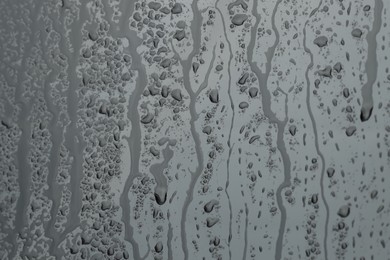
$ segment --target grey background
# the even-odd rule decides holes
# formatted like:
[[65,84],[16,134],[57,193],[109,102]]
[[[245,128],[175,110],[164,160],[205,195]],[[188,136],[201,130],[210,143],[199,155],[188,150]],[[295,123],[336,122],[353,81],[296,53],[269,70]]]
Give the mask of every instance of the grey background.
[[390,93],[388,13],[390,2],[385,0],[235,0],[176,0],[137,1],[123,0],[91,1],[77,0],[1,0],[0,5],[0,139],[0,259],[390,259],[389,240]]

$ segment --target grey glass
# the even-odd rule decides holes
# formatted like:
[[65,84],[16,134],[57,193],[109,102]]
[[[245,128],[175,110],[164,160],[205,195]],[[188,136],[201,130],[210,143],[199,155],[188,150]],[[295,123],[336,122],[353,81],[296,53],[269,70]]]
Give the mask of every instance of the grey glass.
[[0,259],[167,259],[172,260],[245,259],[390,259],[390,60],[389,0],[61,0],[1,0],[0,8]]

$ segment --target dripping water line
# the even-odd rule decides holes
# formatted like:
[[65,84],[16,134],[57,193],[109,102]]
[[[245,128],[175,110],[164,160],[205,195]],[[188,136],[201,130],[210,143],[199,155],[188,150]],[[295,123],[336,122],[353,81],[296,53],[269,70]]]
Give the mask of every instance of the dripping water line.
[[[313,55],[311,51],[307,46],[307,40],[306,27],[309,21],[307,21],[304,26],[303,35],[304,35],[303,44],[305,52],[310,55],[310,63],[307,68],[305,74],[306,81],[307,83],[306,104],[308,111],[312,124],[313,130],[315,137],[315,147],[317,153],[321,159],[321,179],[320,177],[321,194],[324,204],[326,212],[325,224],[324,245],[324,249],[325,259],[328,259],[327,239],[328,235],[329,211],[329,206],[326,199],[324,192],[324,186],[325,164],[325,160],[323,155],[319,148],[319,144],[318,140],[319,140],[317,128],[316,124],[310,104],[310,87],[309,70],[314,66],[313,59]],[[310,17],[312,17],[322,4],[322,0],[321,0],[318,7],[311,13]]]
[[141,256],[139,246],[134,237],[134,229],[130,222],[131,216],[130,202],[129,195],[130,189],[135,179],[141,176],[139,169],[139,163],[141,154],[141,131],[140,118],[138,110],[138,103],[145,87],[147,86],[147,78],[146,71],[136,47],[143,43],[135,31],[129,29],[129,19],[134,10],[135,1],[122,1],[123,6],[119,9],[124,11],[119,22],[115,27],[109,20],[110,26],[110,32],[112,36],[117,38],[124,37],[128,39],[129,43],[129,47],[128,47],[132,61],[131,70],[134,70],[138,72],[135,89],[129,99],[128,112],[127,116],[131,123],[131,128],[130,137],[124,137],[128,143],[130,150],[130,172],[125,180],[125,184],[119,200],[120,207],[122,208],[122,221],[124,225],[124,239],[130,242],[132,248],[134,260],[142,260],[148,257],[150,250],[143,256]]
[[224,35],[229,47],[229,54],[230,52],[228,65],[229,83],[228,92],[230,104],[232,112],[232,119],[230,125],[228,141],[229,152],[227,162],[227,174],[225,188],[225,193],[228,200],[229,210],[229,234],[228,238],[229,256],[230,260],[232,256],[231,250],[230,243],[232,239],[232,221],[233,217],[231,201],[230,196],[228,191],[230,179],[230,160],[233,150],[234,145],[231,144],[231,140],[235,115],[234,103],[232,98],[231,91],[231,62],[233,58],[231,43],[230,42],[227,35],[227,29],[223,15],[221,10],[217,7],[219,0],[216,0],[215,7],[218,11],[221,17],[222,22],[223,26]]
[[279,41],[279,34],[275,24],[275,17],[278,6],[282,0],[278,0],[276,3],[271,17],[272,29],[275,34],[275,43],[269,48],[265,54],[267,59],[265,73],[262,73],[258,67],[252,59],[255,46],[256,34],[260,20],[260,16],[257,11],[257,1],[254,1],[254,6],[251,13],[256,17],[256,23],[252,30],[251,42],[248,47],[248,61],[252,70],[259,80],[259,85],[262,98],[263,110],[264,114],[268,118],[270,123],[276,124],[278,129],[277,138],[277,147],[282,157],[284,172],[284,179],[277,189],[277,204],[281,214],[281,218],[279,232],[276,244],[275,253],[275,259],[281,259],[282,255],[283,243],[286,221],[286,210],[283,204],[281,192],[287,187],[291,186],[291,164],[285,145],[283,138],[285,128],[288,119],[287,114],[283,121],[279,120],[271,108],[271,94],[267,87],[269,75],[271,71],[272,59]]
[[67,110],[70,120],[69,124],[66,126],[64,144],[73,158],[70,172],[71,174],[69,187],[71,191],[70,204],[68,218],[64,230],[61,234],[53,236],[53,241],[50,246],[49,251],[57,258],[62,258],[59,248],[59,244],[72,232],[80,225],[80,214],[82,206],[81,195],[81,181],[83,177],[83,170],[82,161],[85,144],[79,128],[77,125],[79,98],[77,94],[80,83],[80,79],[77,75],[76,69],[79,64],[80,50],[82,42],[81,31],[82,26],[88,17],[85,4],[81,4],[76,18],[70,26],[72,27],[70,31],[72,33],[69,45],[71,46],[66,46],[65,35],[67,35],[66,30],[66,11],[60,7],[59,13],[62,29],[59,24],[53,24],[53,26],[60,35],[60,47],[64,51],[68,61],[67,69],[69,84],[67,91]]
[[373,86],[377,78],[378,69],[377,48],[377,36],[380,30],[382,24],[382,20],[383,0],[375,0],[374,15],[374,21],[372,26],[372,30],[368,32],[366,39],[367,39],[368,47],[367,59],[366,61],[365,68],[367,76],[367,82],[363,86],[361,91],[362,93],[363,101],[360,118],[362,122],[369,120],[371,116],[373,108]]
[[[25,71],[29,52],[25,51],[22,58],[21,68],[18,73],[23,75],[18,75],[18,79],[15,85],[15,103],[21,107],[17,120],[21,130],[21,134],[16,154],[16,158],[18,173],[19,196],[16,203],[16,211],[14,225],[16,229],[7,236],[7,239],[12,246],[12,249],[9,255],[9,259],[15,258],[18,248],[17,238],[22,232],[28,221],[26,213],[30,196],[31,172],[32,171],[31,167],[27,161],[27,157],[30,144],[29,140],[31,137],[31,127],[29,123],[28,116],[31,110],[32,104],[32,100],[23,100],[23,84],[26,77]],[[35,32],[36,27],[35,23],[37,19],[31,19],[34,21],[29,32],[30,45],[31,44],[35,43],[37,35]],[[31,15],[35,15],[39,9],[40,5],[37,3]]]
[[193,199],[195,186],[204,166],[202,149],[200,143],[200,138],[195,127],[195,123],[198,118],[196,111],[196,104],[197,93],[194,93],[191,87],[190,74],[193,59],[200,49],[201,33],[201,27],[202,17],[197,5],[197,1],[193,0],[191,6],[193,14],[193,19],[191,23],[190,28],[193,40],[193,49],[185,61],[180,59],[183,71],[183,78],[185,90],[186,90],[190,97],[189,112],[190,110],[190,130],[195,143],[195,150],[198,163],[195,172],[191,172],[191,178],[185,201],[182,210],[182,216],[180,225],[181,229],[182,251],[183,251],[185,260],[189,260],[189,254],[187,246],[186,227],[187,214],[188,208]]
[[[59,124],[59,115],[60,109],[56,106],[54,101],[51,101],[50,92],[50,83],[55,81],[54,77],[56,73],[60,73],[61,69],[50,59],[50,52],[44,52],[43,54],[46,62],[52,68],[44,83],[44,94],[45,100],[52,117],[49,123],[49,127],[51,134],[50,138],[52,143],[52,148],[50,154],[50,158],[48,168],[48,175],[47,180],[48,188],[45,192],[52,203],[50,211],[50,220],[45,223],[44,228],[46,236],[54,242],[57,241],[58,235],[55,229],[56,216],[59,208],[63,187],[58,184],[56,179],[59,166],[59,155],[61,144],[64,138],[64,133],[63,129]],[[43,34],[41,34],[41,39],[42,49],[45,50],[49,47],[44,43]],[[53,23],[57,22],[53,19],[51,19]],[[49,250],[49,254],[53,251]],[[51,246],[49,249],[53,249]]]

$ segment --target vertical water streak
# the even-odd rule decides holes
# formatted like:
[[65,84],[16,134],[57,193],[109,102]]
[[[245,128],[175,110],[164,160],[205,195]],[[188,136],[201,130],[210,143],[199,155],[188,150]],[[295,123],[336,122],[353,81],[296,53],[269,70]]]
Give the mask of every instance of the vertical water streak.
[[183,72],[184,87],[190,97],[190,102],[189,109],[191,118],[190,123],[191,133],[195,143],[195,147],[198,164],[194,173],[191,172],[191,178],[189,187],[187,191],[187,195],[182,209],[181,228],[182,249],[184,254],[184,259],[188,260],[189,256],[187,245],[186,229],[185,224],[186,224],[188,208],[193,199],[195,185],[204,168],[203,157],[199,134],[196,132],[195,123],[198,118],[196,111],[196,102],[197,94],[192,90],[190,80],[190,74],[192,67],[192,60],[198,52],[200,48],[201,36],[201,27],[202,17],[197,5],[197,1],[193,0],[191,6],[193,17],[190,28],[193,41],[193,47],[191,52],[186,60],[181,60]]
[[230,260],[232,255],[231,251],[230,244],[233,234],[232,233],[232,208],[230,196],[228,192],[230,177],[230,160],[234,145],[231,144],[231,140],[234,123],[235,115],[234,103],[232,98],[231,91],[231,62],[233,58],[233,54],[231,44],[228,38],[227,33],[227,28],[225,22],[224,17],[221,11],[217,6],[219,0],[217,0],[215,6],[219,13],[221,17],[223,26],[224,35],[229,47],[229,51],[230,55],[229,54],[228,71],[229,79],[228,84],[229,84],[228,88],[228,92],[230,104],[230,107],[232,111],[232,118],[230,124],[229,134],[227,143],[229,148],[229,152],[227,162],[227,174],[225,188],[225,193],[227,197],[228,201],[229,209],[229,235],[228,239],[229,253],[229,258]]
[[110,25],[110,34],[115,38],[119,38],[124,37],[128,39],[129,43],[128,50],[132,60],[131,70],[137,71],[137,75],[135,88],[129,99],[127,118],[130,120],[131,126],[130,136],[127,138],[123,137],[127,142],[130,149],[130,171],[126,178],[124,187],[120,197],[119,203],[122,210],[122,220],[124,224],[124,239],[130,242],[132,248],[134,260],[139,260],[144,259],[149,255],[148,251],[143,258],[140,254],[138,242],[134,238],[134,229],[130,223],[131,215],[129,192],[134,180],[142,175],[139,171],[139,164],[141,153],[141,144],[142,140],[141,135],[141,129],[140,118],[138,110],[139,101],[148,81],[145,67],[136,48],[142,44],[142,40],[138,37],[137,32],[129,28],[129,19],[134,10],[135,1],[122,1],[120,10],[123,12],[119,24],[115,24],[109,21]]
[[260,17],[257,11],[257,1],[254,1],[254,5],[252,9],[252,13],[256,18],[256,23],[254,27],[252,27],[252,34],[251,41],[248,47],[248,61],[252,70],[259,80],[259,86],[262,99],[263,112],[270,122],[276,124],[278,132],[277,137],[277,147],[282,157],[284,172],[284,179],[278,188],[276,193],[278,207],[281,213],[281,221],[276,244],[275,259],[281,259],[283,246],[283,242],[286,220],[286,210],[283,205],[281,192],[285,188],[291,186],[291,174],[290,172],[291,164],[285,145],[283,138],[285,127],[288,119],[287,114],[283,121],[279,120],[271,108],[271,94],[267,87],[268,85],[268,78],[271,71],[272,59],[279,41],[279,34],[275,24],[275,17],[278,6],[282,0],[278,0],[276,3],[272,13],[271,21],[272,25],[272,29],[276,38],[274,44],[269,48],[265,54],[267,59],[266,69],[263,74],[252,59],[254,50],[257,30],[260,21]]
[[[63,128],[58,124],[59,120],[59,109],[50,96],[50,83],[53,83],[60,70],[50,56],[51,52],[47,51],[43,53],[45,61],[51,69],[51,70],[44,83],[44,97],[48,110],[52,116],[48,126],[50,133],[50,139],[52,143],[52,147],[48,164],[48,174],[47,181],[48,189],[45,191],[46,195],[52,202],[50,210],[50,220],[45,223],[44,227],[46,236],[52,240],[52,243],[58,240],[58,234],[54,227],[56,221],[56,217],[60,204],[62,189],[56,180],[58,174],[59,156],[61,144],[63,140]],[[42,49],[46,50],[50,48],[44,43],[43,34],[41,34]],[[55,19],[51,19],[52,23],[56,23]],[[51,253],[49,249],[49,254]]]
[[[321,160],[321,174],[320,181],[321,195],[324,203],[326,214],[325,218],[325,222],[324,246],[324,251],[325,259],[328,259],[328,255],[327,240],[328,234],[329,212],[329,207],[325,197],[324,188],[325,163],[325,160],[323,155],[319,148],[319,141],[318,132],[314,116],[311,108],[310,101],[310,81],[308,73],[313,66],[314,65],[313,60],[313,54],[307,46],[307,42],[306,27],[309,21],[308,19],[304,26],[303,33],[304,37],[303,40],[303,44],[305,52],[309,54],[310,58],[310,62],[305,72],[305,77],[307,84],[306,100],[306,104],[308,111],[312,124],[314,135],[316,152],[320,156]],[[323,1],[321,0],[318,7],[311,12],[310,18],[317,12]]]
[[168,259],[173,259],[172,243],[173,235],[173,231],[172,224],[170,220],[170,214],[169,209],[167,213],[167,218],[169,222],[168,227],[168,235],[167,239],[168,255]]
[[369,120],[371,116],[373,108],[373,86],[375,82],[377,77],[378,67],[378,63],[376,51],[377,51],[377,36],[380,30],[382,23],[382,16],[383,4],[382,0],[375,0],[374,14],[373,15],[374,21],[372,26],[372,30],[368,32],[366,37],[368,45],[367,54],[367,58],[365,66],[367,77],[367,82],[363,85],[362,90],[362,95],[363,101],[361,111],[360,118],[362,122]]
[[245,230],[244,247],[243,260],[244,260],[248,259],[246,258],[248,247],[248,225],[249,219],[248,221],[249,210],[246,202],[245,204]]
[[[68,75],[69,85],[67,96],[67,110],[70,121],[66,128],[65,137],[65,147],[69,150],[71,158],[73,158],[70,170],[70,189],[72,194],[70,199],[69,216],[66,223],[65,229],[56,243],[53,243],[53,247],[56,251],[59,242],[60,243],[65,239],[66,235],[76,229],[80,224],[80,218],[79,214],[82,206],[82,195],[80,187],[81,181],[83,177],[83,154],[85,145],[82,136],[81,131],[77,125],[77,120],[79,117],[78,111],[79,103],[78,90],[82,80],[77,76],[76,69],[79,65],[80,51],[82,43],[82,33],[81,29],[89,16],[87,12],[85,2],[78,6],[79,13],[78,11],[77,17],[70,26],[70,31],[69,38],[71,46],[71,51],[69,48],[63,49],[67,57],[68,63],[67,71]],[[60,12],[60,21],[62,23],[60,35],[66,35],[66,16],[64,8],[61,8]],[[63,46],[66,47],[62,41]],[[65,36],[61,39],[64,40]]]
[[[28,56],[30,55],[29,48],[25,48],[21,64],[21,68],[19,70],[18,79],[15,85],[15,102],[20,108],[18,115],[17,124],[21,130],[21,134],[16,155],[16,159],[18,171],[18,184],[20,193],[16,204],[15,229],[7,239],[9,243],[13,245],[9,258],[12,259],[16,256],[18,248],[17,238],[22,232],[27,223],[27,207],[29,203],[31,179],[32,170],[27,160],[28,151],[30,150],[31,129],[31,125],[28,119],[31,111],[32,111],[32,101],[23,99],[23,90],[24,82],[26,78],[27,63]],[[37,27],[35,24],[37,20],[33,18],[35,17],[40,9],[40,5],[37,2],[30,12],[31,19],[33,23],[28,34],[30,47],[37,41],[37,35],[36,31]]]
[[325,164],[325,160],[323,155],[319,149],[318,138],[319,140],[316,124],[310,104],[310,80],[308,74],[309,70],[313,67],[313,55],[309,48],[307,47],[306,42],[306,28],[304,28],[304,39],[303,43],[305,51],[310,54],[311,61],[306,70],[305,77],[306,77],[307,85],[306,103],[308,110],[309,115],[312,123],[314,133],[315,145],[317,154],[321,157],[321,177],[320,181],[321,191],[321,195],[325,206],[326,214],[325,228],[324,243],[324,247],[325,259],[327,259],[327,237],[328,233],[329,211],[329,207],[326,200],[324,192],[324,184]]

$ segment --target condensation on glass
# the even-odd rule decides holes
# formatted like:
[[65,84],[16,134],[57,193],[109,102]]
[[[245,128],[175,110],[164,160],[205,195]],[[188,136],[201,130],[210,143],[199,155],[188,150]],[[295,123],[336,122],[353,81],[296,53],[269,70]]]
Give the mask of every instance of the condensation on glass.
[[390,259],[390,104],[389,39],[390,1],[384,0],[85,0],[1,0],[0,6],[0,259],[182,259],[186,260],[199,259]]

